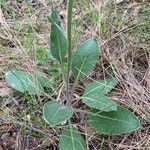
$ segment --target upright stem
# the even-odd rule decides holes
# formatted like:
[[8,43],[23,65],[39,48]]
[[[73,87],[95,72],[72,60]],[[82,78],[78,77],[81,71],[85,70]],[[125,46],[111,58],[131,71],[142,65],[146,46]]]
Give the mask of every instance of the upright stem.
[[71,90],[70,92],[70,84],[69,79],[71,64],[72,50],[72,46],[71,41],[72,43],[71,37],[72,33],[71,35],[72,27],[72,14],[73,4],[73,0],[68,0],[67,5],[67,35],[68,45],[67,49],[68,51],[68,55],[67,59],[68,57],[68,61],[67,64],[68,62],[67,71],[67,79],[66,84],[67,90],[66,94],[68,103],[71,101],[70,94]]

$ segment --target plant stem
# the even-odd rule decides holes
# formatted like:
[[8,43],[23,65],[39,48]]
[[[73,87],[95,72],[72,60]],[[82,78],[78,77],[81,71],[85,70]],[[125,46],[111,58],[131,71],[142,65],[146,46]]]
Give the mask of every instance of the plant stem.
[[68,55],[67,59],[68,57],[67,65],[68,63],[67,69],[66,86],[67,90],[66,92],[67,102],[68,104],[71,100],[70,91],[71,93],[70,88],[70,83],[69,79],[70,73],[71,64],[72,50],[72,46],[71,42],[72,42],[71,38],[72,34],[71,35],[72,25],[72,14],[73,4],[73,0],[68,0],[67,5],[67,35],[68,45],[67,49]]

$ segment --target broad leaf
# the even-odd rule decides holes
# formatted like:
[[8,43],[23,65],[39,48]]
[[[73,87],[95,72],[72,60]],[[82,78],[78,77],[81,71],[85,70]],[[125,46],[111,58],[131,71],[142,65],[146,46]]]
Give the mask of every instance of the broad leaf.
[[8,71],[5,75],[6,82],[13,88],[23,93],[25,92],[29,92],[29,94],[33,95],[43,93],[44,91],[43,87],[46,87],[53,88],[52,85],[52,84],[48,79],[48,78],[41,73],[40,72],[36,75],[32,75],[29,73],[24,71],[12,70],[10,71]]
[[86,88],[84,94],[85,95],[93,94],[97,93],[102,94],[107,94],[109,92],[117,85],[118,81],[115,79],[105,79],[107,80],[102,80],[94,81],[90,83],[89,84]]
[[55,11],[53,9],[52,12],[51,17],[49,17],[49,21],[51,22],[51,27],[50,42],[50,47],[51,55],[62,64],[64,61],[65,56],[67,51],[67,39],[61,27],[60,28],[60,23],[58,19],[58,17]]
[[112,100],[108,97],[104,95],[97,93],[93,94],[95,93],[92,94],[84,95],[81,97],[83,103],[85,103],[87,105],[96,109],[100,109],[99,110],[108,112],[111,111],[116,111],[117,109],[117,107],[115,103],[111,101]]
[[52,6],[51,11],[51,17],[57,25],[61,27],[61,22],[54,8]]
[[97,38],[92,38],[87,40],[76,50],[76,51],[72,58],[72,71],[74,76],[76,80],[79,80],[81,77],[85,75],[91,71],[91,69],[95,66],[98,56],[99,52],[99,48],[98,43],[96,39]]
[[117,111],[109,112],[101,112],[97,110],[96,110],[90,113],[93,113],[89,115],[89,120],[88,120],[90,125],[98,132],[102,134],[111,135],[120,135],[125,133],[129,133],[136,130],[140,127],[140,123],[139,121],[133,113],[126,109],[118,106],[118,107]]
[[34,94],[32,95],[37,94],[43,92],[44,92],[43,88],[40,83],[39,85],[38,83],[31,74],[28,73],[23,71],[11,70],[13,71],[8,71],[5,75],[6,82],[13,88],[23,93],[24,92],[29,92],[29,94]]
[[80,135],[78,130],[76,128],[70,127],[65,128],[62,132],[61,137],[60,135],[59,146],[59,150],[86,150],[87,148],[86,149],[86,144],[84,140],[81,135]]
[[55,126],[65,121],[70,118],[71,118],[71,117],[73,114],[73,109],[70,107],[68,107],[64,106],[57,102],[53,101],[48,101],[50,102],[45,103],[43,109],[43,117],[46,122],[47,123],[52,126]]

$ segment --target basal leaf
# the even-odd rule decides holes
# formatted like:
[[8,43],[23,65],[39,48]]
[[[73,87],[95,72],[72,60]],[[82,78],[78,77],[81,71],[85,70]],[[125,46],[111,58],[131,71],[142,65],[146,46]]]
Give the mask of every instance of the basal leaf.
[[52,6],[51,11],[51,17],[57,25],[61,27],[61,22],[54,8]]
[[87,105],[96,109],[100,109],[99,110],[107,112],[112,111],[116,111],[117,109],[117,107],[115,103],[111,101],[112,100],[108,97],[104,95],[97,93],[92,93],[94,94],[83,95],[81,98],[83,103],[85,103]]
[[17,90],[18,91],[23,92],[21,93],[27,92],[32,95],[34,95],[44,93],[44,91],[43,87],[48,87],[53,89],[52,84],[48,78],[41,73],[39,71],[38,74],[32,75],[29,73],[24,71],[12,70],[10,71],[8,71],[5,75],[6,82],[13,88]]
[[117,85],[118,81],[115,79],[104,79],[106,80],[102,80],[94,81],[88,84],[85,90],[84,95],[94,94],[96,93],[103,94],[107,94],[109,92]]
[[98,56],[99,52],[99,48],[98,43],[96,39],[97,38],[91,38],[87,40],[83,43],[81,45],[76,51],[72,58],[72,71],[75,78],[75,79],[79,80],[81,77],[85,75],[91,71],[91,69],[95,66]]
[[53,101],[48,101],[50,102],[45,103],[43,109],[43,117],[46,123],[47,123],[52,126],[55,126],[61,123],[70,118],[71,118],[71,117],[73,114],[73,109],[70,107],[68,107],[64,106],[57,102]]
[[37,79],[34,80],[33,76],[27,72],[23,71],[11,70],[12,71],[8,71],[5,75],[6,82],[13,88],[23,93],[24,92],[29,92],[29,94],[34,95],[39,93],[44,92],[44,90],[42,86],[40,86],[42,85],[37,83],[39,82],[35,80]]
[[50,42],[50,51],[52,52],[50,52],[53,57],[60,62],[61,65],[64,61],[64,60],[67,50],[67,39],[64,33],[64,32],[60,26],[60,21],[59,23],[58,17],[55,11],[53,9],[52,12],[51,17],[49,17],[49,21],[51,22],[51,27]]
[[79,133],[79,131],[77,129],[70,126],[71,127],[68,127],[63,130],[61,136],[60,134],[59,146],[59,150],[84,150],[88,149],[86,147],[86,143],[82,137]]
[[109,112],[101,112],[97,110],[90,112],[93,113],[89,115],[89,119],[88,121],[91,126],[92,127],[98,132],[102,134],[111,135],[120,135],[125,133],[129,133],[136,130],[140,127],[140,123],[139,121],[133,113],[126,109],[118,106],[117,111]]
[[102,80],[94,81],[87,86],[83,95],[81,98],[83,103],[84,103],[89,106],[99,110],[107,112],[112,111],[116,111],[117,109],[117,107],[115,103],[110,100],[112,99],[104,95],[106,94],[114,88],[117,84],[117,80],[115,79],[105,79],[107,80]]

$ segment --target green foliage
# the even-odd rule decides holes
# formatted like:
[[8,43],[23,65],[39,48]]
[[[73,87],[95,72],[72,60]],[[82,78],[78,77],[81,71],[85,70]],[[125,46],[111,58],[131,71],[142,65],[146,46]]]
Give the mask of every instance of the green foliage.
[[52,84],[50,80],[44,75],[40,73],[39,73],[35,75],[31,75],[30,73],[24,71],[12,70],[10,71],[8,71],[5,75],[6,82],[13,88],[23,93],[25,92],[29,92],[29,94],[34,95],[39,94],[44,92],[43,86],[44,87],[52,88]]
[[103,80],[95,81],[91,82],[86,88],[84,93],[82,97],[81,98],[83,103],[84,103],[89,106],[99,110],[108,112],[111,111],[117,111],[117,107],[115,103],[111,101],[112,100],[108,97],[104,95],[106,94],[112,90],[117,84],[117,80],[115,79],[105,79],[107,80]]
[[99,110],[108,112],[111,111],[117,111],[117,107],[115,103],[111,101],[111,100],[110,98],[106,96],[101,94],[96,93],[94,94],[85,95],[84,97],[84,94],[81,98],[83,103],[85,103],[87,105],[96,109],[100,109]]
[[89,119],[88,121],[92,128],[93,128],[98,132],[102,134],[111,135],[120,135],[125,133],[129,133],[138,129],[140,126],[139,120],[135,117],[133,113],[132,113],[128,110],[118,106],[117,111],[109,112],[101,112],[97,110],[92,111],[90,115],[89,114]]
[[[67,102],[67,107],[55,101],[49,101],[44,104],[43,111],[43,117],[46,123],[53,127],[62,123],[68,120],[69,124],[69,127],[65,128],[60,136],[59,149],[62,150],[86,150],[86,144],[83,138],[79,133],[77,129],[72,127],[70,118],[72,117],[73,113],[73,109],[69,100],[68,93],[71,94],[70,87],[69,77],[71,70],[75,80],[74,85],[85,75],[86,75],[92,70],[96,63],[99,53],[99,46],[98,41],[94,38],[90,38],[81,44],[75,51],[74,55],[72,57],[71,30],[71,24],[72,10],[73,0],[68,1],[70,8],[68,8],[68,12],[67,39],[63,30],[58,16],[54,9],[52,8],[51,16],[48,18],[51,24],[50,45],[50,50],[48,54],[47,58],[59,62],[59,66],[61,69],[57,68],[54,64],[49,70],[49,75],[51,76],[56,75],[60,79],[60,71],[63,76],[63,80],[66,84]],[[133,113],[126,109],[120,107],[111,100],[107,95],[112,89],[114,89],[118,82],[116,79],[108,79],[102,80],[94,81],[88,84],[81,98],[82,102],[91,108],[90,112],[87,112],[88,116],[88,121],[91,127],[95,129],[97,132],[108,135],[119,135],[131,132],[139,128],[140,126],[139,120],[135,117]],[[48,88],[53,89],[51,81],[44,75],[40,73],[35,74],[31,75],[30,73],[22,71],[13,70],[7,72],[5,76],[7,83],[12,87],[17,90],[21,92],[27,92],[32,95],[38,94],[42,94],[44,91],[44,87]],[[40,61],[41,65],[45,59],[45,54],[42,49],[39,49]],[[67,64],[65,61],[66,52],[67,54]],[[74,95],[69,95],[71,98]]]
[[56,80],[59,80],[61,77],[61,73],[60,69],[55,66],[56,65],[51,64],[51,65],[48,70],[48,75],[51,77],[55,77]]
[[114,89],[118,82],[116,79],[104,79],[106,80],[102,80],[94,81],[88,84],[88,85],[85,90],[84,95],[95,94],[95,93],[104,94],[108,94],[108,92],[109,92],[113,89]]
[[73,113],[73,109],[71,107],[67,107],[63,105],[62,105],[59,103],[54,101],[50,101],[46,103],[45,102],[43,109],[43,117],[46,123],[47,123],[52,126],[54,126],[58,125],[63,122],[72,117]]
[[99,48],[97,40],[95,38],[91,38],[87,40],[83,43],[81,45],[76,51],[74,55],[72,57],[72,70],[75,80],[79,80],[81,77],[85,75],[91,71],[91,70],[95,65],[96,64],[99,52]]
[[52,6],[51,11],[51,17],[59,27],[61,27],[61,23],[59,18],[56,12]]
[[52,82],[47,76],[42,73],[38,72],[36,76],[37,80],[38,80],[42,87],[45,87],[49,89],[53,89],[54,91],[53,87]]
[[67,50],[67,39],[65,35],[63,30],[62,29],[60,25],[60,22],[58,17],[55,11],[54,10],[53,8],[52,11],[51,17],[49,17],[49,21],[51,22],[51,27],[50,42],[50,51],[53,57],[61,64],[65,61],[64,60]]
[[84,150],[88,149],[86,147],[86,143],[82,137],[79,132],[76,128],[73,128],[70,124],[70,127],[68,127],[63,130],[61,135],[60,136],[59,146],[59,150]]

